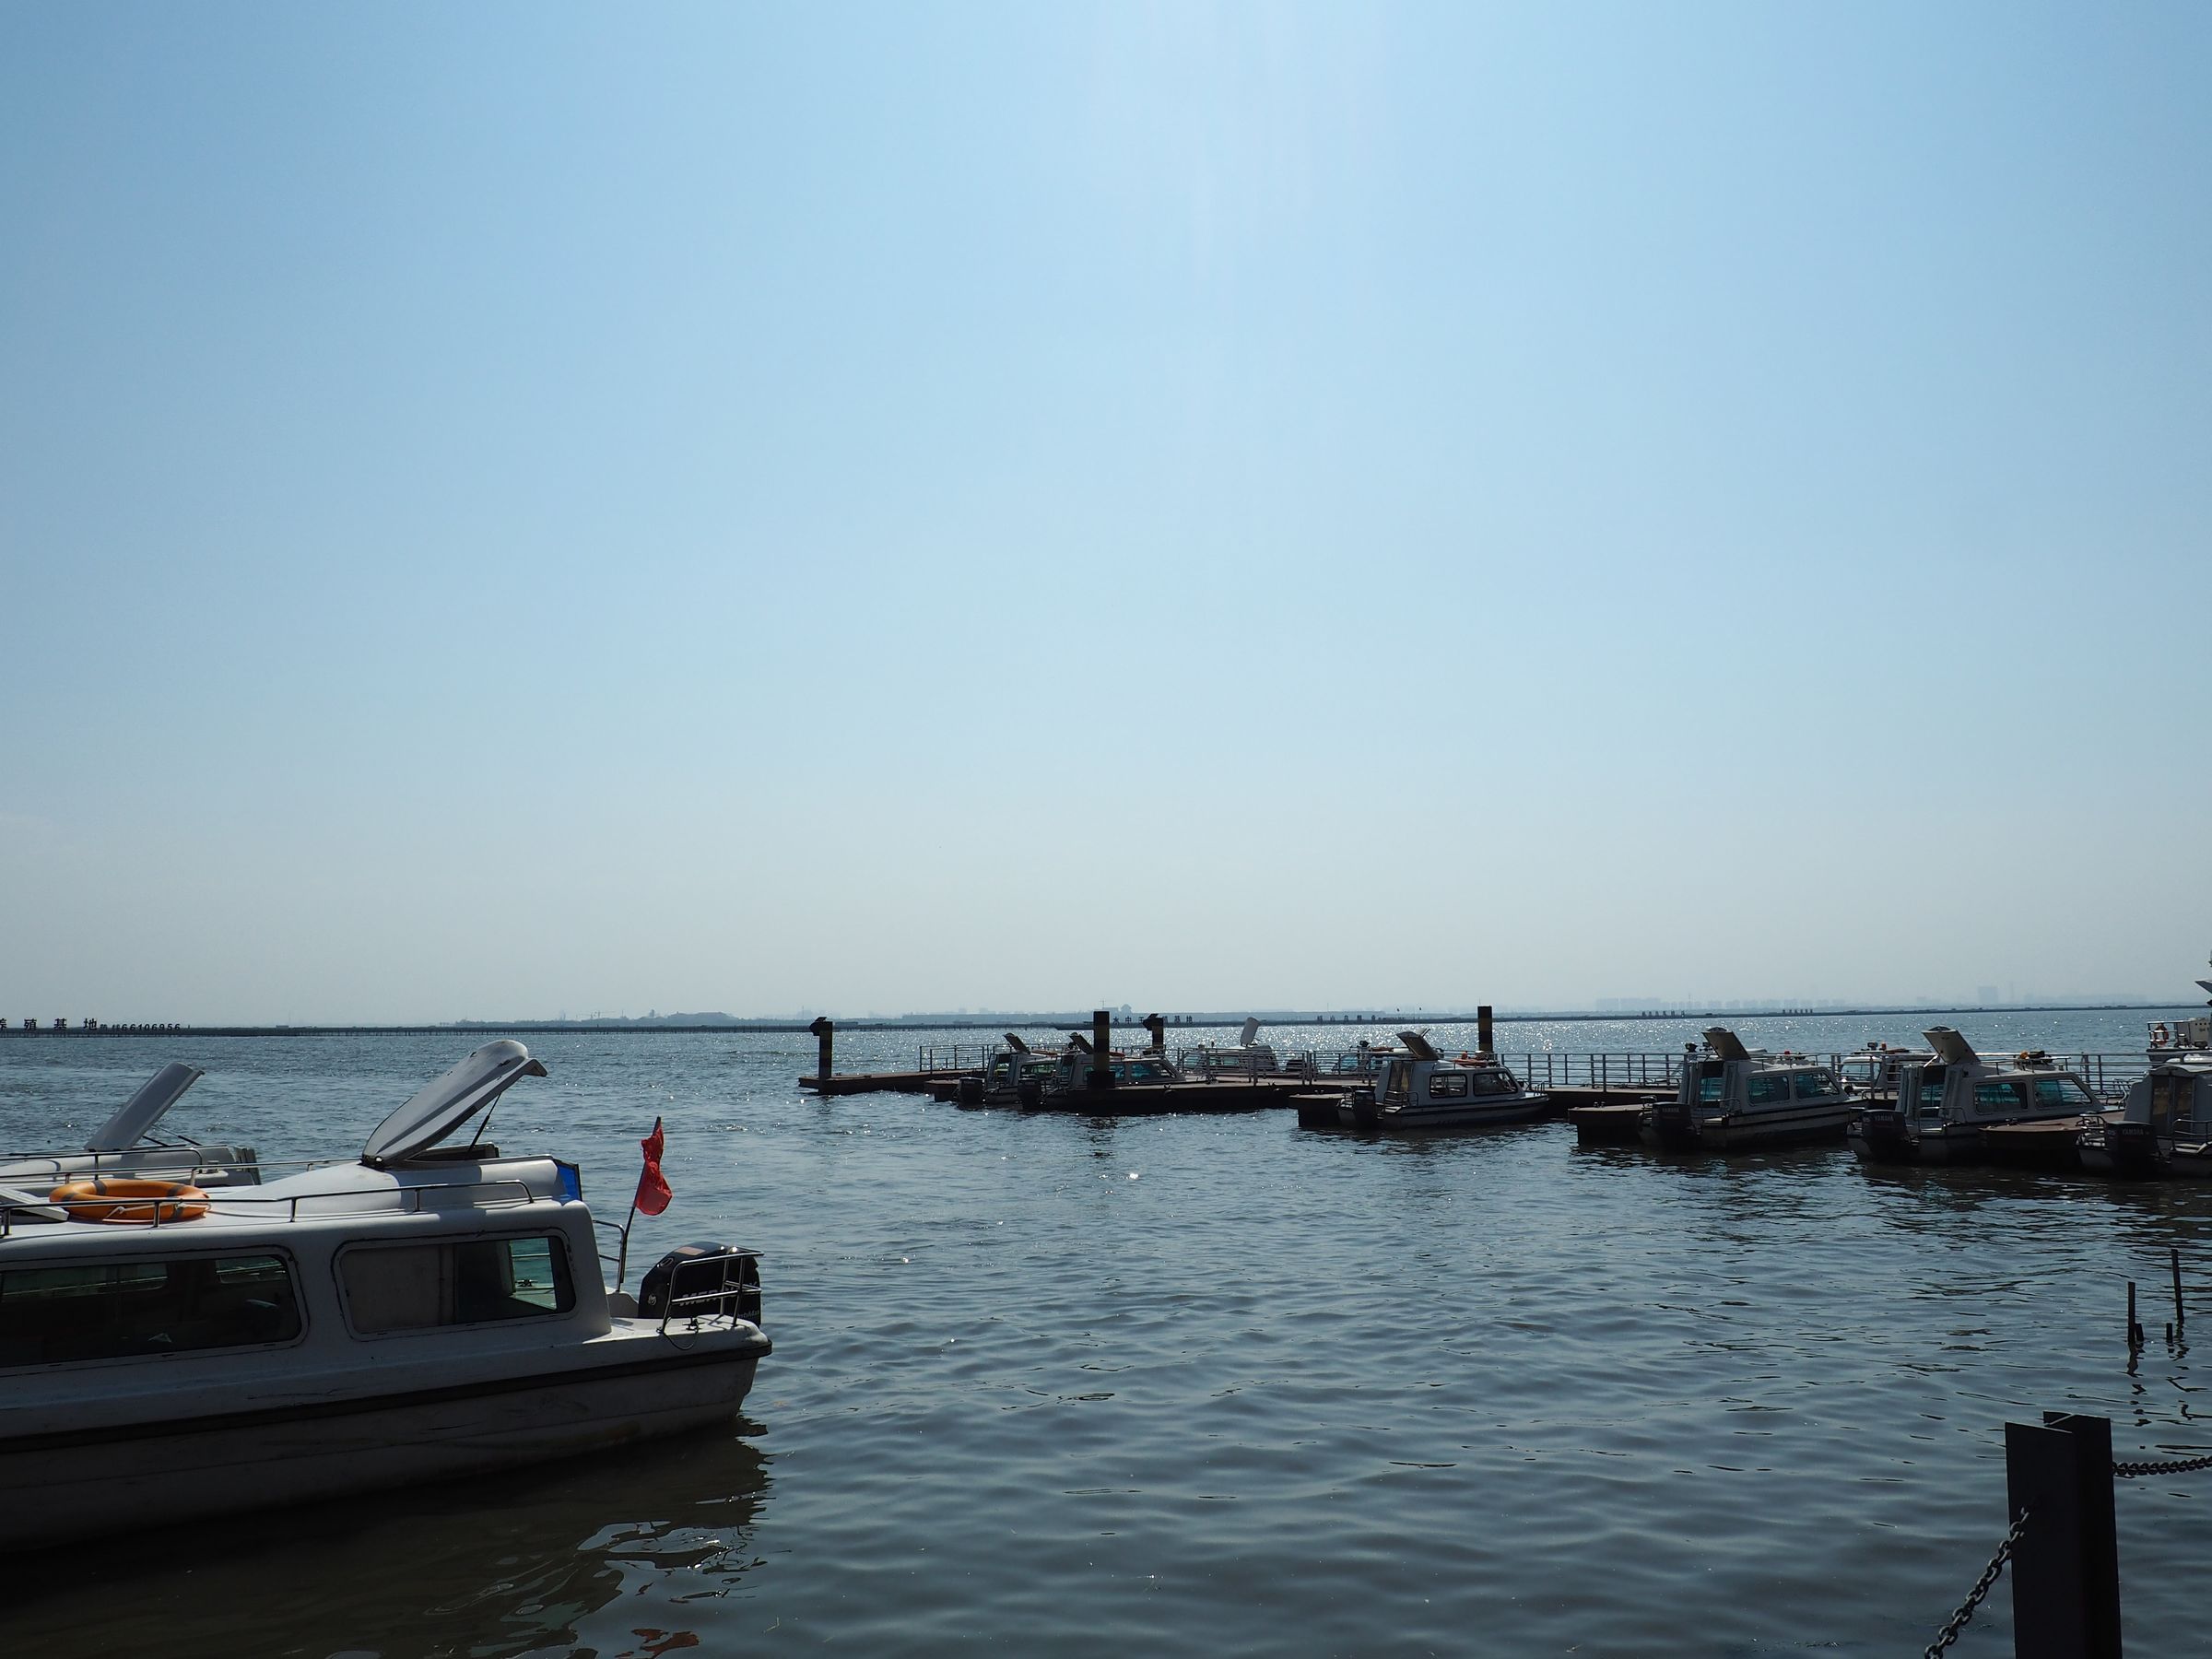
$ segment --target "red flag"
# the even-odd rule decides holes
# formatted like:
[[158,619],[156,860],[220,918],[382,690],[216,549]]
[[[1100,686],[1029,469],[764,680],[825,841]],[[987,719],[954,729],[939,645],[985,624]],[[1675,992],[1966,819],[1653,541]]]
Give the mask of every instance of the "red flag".
[[662,1171],[661,1160],[665,1146],[665,1137],[661,1120],[656,1116],[654,1129],[641,1143],[643,1155],[643,1165],[634,1202],[634,1207],[649,1216],[657,1216],[664,1212],[672,1199],[672,1191]]

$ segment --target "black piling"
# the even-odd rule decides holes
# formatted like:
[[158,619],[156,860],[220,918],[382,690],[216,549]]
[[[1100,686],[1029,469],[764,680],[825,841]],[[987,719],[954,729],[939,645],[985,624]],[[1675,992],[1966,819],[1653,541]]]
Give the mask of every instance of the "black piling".
[[2110,1423],[2103,1418],[2047,1412],[2043,1425],[2006,1424],[2008,1513],[2015,1525],[2026,1515],[2011,1565],[2016,1659],[2119,1659],[2121,1648],[2120,1598]]
[[811,1022],[808,1030],[818,1037],[818,1079],[825,1084],[830,1079],[833,1070],[833,1022],[826,1017],[819,1017]]
[[2141,1347],[2145,1340],[2143,1329],[2137,1319],[2136,1282],[2130,1280],[2127,1284],[2127,1340],[2131,1351]]
[[2184,1313],[2183,1299],[2181,1267],[2178,1247],[2172,1247],[2170,1251],[2174,1312],[2173,1330],[2178,1334],[2183,1331],[2184,1324]]
[[1112,1060],[1111,1015],[1109,1010],[1098,1009],[1092,1015],[1091,1064],[1088,1080],[1091,1087],[1097,1088],[1110,1088],[1113,1082],[1111,1067]]
[[1478,1030],[1478,1052],[1484,1054],[1493,1053],[1493,1010],[1490,1005],[1479,1005],[1477,1011]]

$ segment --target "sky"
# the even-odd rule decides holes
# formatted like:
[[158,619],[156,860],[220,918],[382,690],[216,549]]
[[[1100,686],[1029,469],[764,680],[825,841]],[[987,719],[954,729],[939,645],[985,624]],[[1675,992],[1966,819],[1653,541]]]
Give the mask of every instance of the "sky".
[[0,1015],[194,1021],[413,1021],[665,1010],[1591,1005],[1594,1000],[2187,994],[2211,947],[2212,10],[2194,5],[1534,6],[57,6],[0,2]]

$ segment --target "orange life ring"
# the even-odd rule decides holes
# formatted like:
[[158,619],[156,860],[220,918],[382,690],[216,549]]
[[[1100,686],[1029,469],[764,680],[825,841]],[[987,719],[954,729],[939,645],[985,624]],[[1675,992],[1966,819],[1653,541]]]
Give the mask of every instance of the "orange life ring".
[[90,1180],[69,1182],[51,1190],[49,1201],[63,1207],[73,1220],[125,1223],[171,1223],[201,1219],[208,1211],[207,1193],[189,1183],[156,1180],[94,1177]]

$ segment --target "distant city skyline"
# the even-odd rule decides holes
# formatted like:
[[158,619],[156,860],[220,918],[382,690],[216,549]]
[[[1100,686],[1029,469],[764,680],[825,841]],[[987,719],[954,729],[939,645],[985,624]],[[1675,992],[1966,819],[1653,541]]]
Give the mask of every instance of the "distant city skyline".
[[1499,1003],[1571,1008],[1648,985],[1892,1004],[2018,984],[2188,989],[2212,940],[2201,617],[2211,614],[2212,9],[1950,6],[967,6],[619,11],[560,4],[287,8],[121,4],[0,9],[0,1006],[13,1018],[416,1023],[481,1009],[1086,1006],[1101,985],[1184,1007],[1405,1003],[1460,985]]

